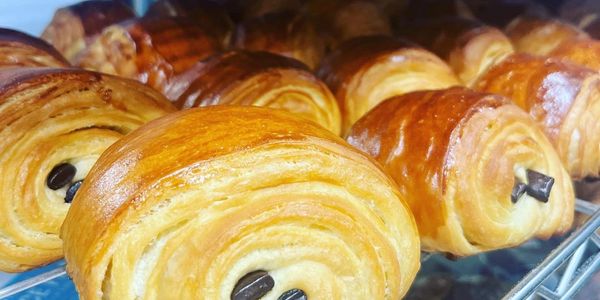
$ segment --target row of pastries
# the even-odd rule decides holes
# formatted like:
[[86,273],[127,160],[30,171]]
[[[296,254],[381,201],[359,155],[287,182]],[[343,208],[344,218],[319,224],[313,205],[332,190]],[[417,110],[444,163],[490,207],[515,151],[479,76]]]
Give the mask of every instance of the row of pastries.
[[[564,16],[573,23],[553,17],[533,2],[519,7],[510,19],[485,19],[489,6],[472,1],[329,1],[214,1],[158,0],[140,17],[120,1],[92,0],[59,9],[39,39],[10,29],[0,29],[0,172],[6,175],[0,181],[0,271],[13,272],[28,270],[65,257],[69,273],[82,299],[399,299],[406,294],[420,266],[420,251],[443,252],[459,257],[515,246],[535,237],[544,238],[570,230],[574,214],[573,179],[598,176],[600,166],[600,48],[590,25],[595,16]],[[496,1],[499,12],[504,2]]]

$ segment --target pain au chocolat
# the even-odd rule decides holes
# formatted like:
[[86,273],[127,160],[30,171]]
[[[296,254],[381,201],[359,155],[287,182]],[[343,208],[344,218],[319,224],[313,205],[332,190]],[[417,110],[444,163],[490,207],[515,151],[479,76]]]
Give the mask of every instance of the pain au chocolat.
[[149,123],[128,135],[112,146],[101,156],[75,198],[62,229],[68,271],[83,299],[260,299],[288,299],[291,295],[311,299],[399,299],[407,292],[419,266],[419,239],[414,220],[393,182],[370,158],[346,144],[342,139],[319,126],[279,110],[259,107],[229,106],[214,106],[181,111]]
[[376,159],[395,180],[404,194],[415,217],[421,238],[422,248],[428,251],[442,251],[458,256],[464,256],[495,249],[516,246],[533,237],[549,238],[552,234],[567,232],[573,220],[574,210],[573,188],[570,179],[552,145],[534,121],[508,99],[501,96],[476,92],[460,87],[442,90],[414,92],[388,99],[374,108],[353,126],[347,138],[348,142]]
[[67,67],[70,65],[66,60],[59,52],[46,42],[40,39],[21,32],[9,29],[0,28],[0,67]]
[[514,53],[514,48],[509,38],[500,30],[483,24],[477,21],[456,17],[449,17],[434,20],[422,21],[416,21],[409,25],[403,27],[398,33],[402,36],[415,42],[438,55],[448,63],[465,86],[473,86],[477,79],[491,67],[508,56]]
[[222,42],[210,29],[188,18],[178,17],[145,17],[130,20],[107,27],[86,49],[78,58],[76,63],[83,68],[134,79],[144,83],[162,93],[169,89],[177,76],[184,72],[198,61],[206,58],[223,49]]
[[513,100],[516,104],[529,113],[532,118],[540,125],[556,149],[565,167],[574,178],[582,178],[588,176],[598,176],[600,168],[600,122],[600,74],[594,70],[553,58],[547,58],[523,54],[516,54],[510,56],[491,68],[480,79],[475,85],[477,89],[487,92],[502,94]]
[[75,193],[88,174],[90,168],[105,149],[124,135],[146,122],[176,109],[161,95],[137,82],[77,69],[31,68],[0,69],[0,150],[0,173],[4,175],[0,180],[0,270],[8,272],[24,271],[62,258],[62,240],[57,235]]
[[586,33],[573,25],[567,23],[558,19],[526,17],[519,18],[514,21],[507,27],[507,31],[511,39],[516,46],[518,51],[536,55],[540,55],[553,57],[579,64],[600,72],[600,41],[592,38]]
[[213,57],[196,65],[180,78],[182,80],[167,95],[175,101],[176,106],[183,108],[217,105],[241,105],[262,106],[281,109],[300,116],[319,124],[334,133],[339,134],[341,123],[339,108],[334,97],[325,84],[314,75],[310,71],[306,66],[297,60],[265,52],[261,52],[234,50]]
[[244,49],[254,51],[265,51],[297,59],[303,62],[313,70],[317,67],[325,53],[324,37],[312,20],[304,14],[298,12],[288,11],[268,14],[257,18],[250,19],[238,24],[232,43],[234,48]]
[[351,125],[377,104],[390,97],[418,90],[429,89],[441,89],[460,84],[458,79],[450,67],[442,60],[434,54],[424,49],[405,41],[385,36],[367,36],[355,38],[345,42],[325,58],[319,70],[318,74],[330,88],[336,97],[342,114],[342,133],[346,133]]
[[115,0],[91,0],[85,1],[58,9],[53,18],[40,37],[50,43],[72,63],[74,62],[81,51],[85,49],[104,28],[113,24],[135,17],[135,13],[123,1]]

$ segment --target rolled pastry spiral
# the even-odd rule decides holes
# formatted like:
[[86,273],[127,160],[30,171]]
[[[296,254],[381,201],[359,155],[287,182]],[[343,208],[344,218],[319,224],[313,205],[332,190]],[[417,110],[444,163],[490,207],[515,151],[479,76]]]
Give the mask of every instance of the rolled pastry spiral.
[[476,81],[487,69],[515,52],[511,42],[506,35],[499,30],[476,21],[462,18],[454,17],[416,23],[411,26],[406,26],[401,32],[402,36],[415,42],[430,50],[443,59],[449,64],[460,79],[467,86],[472,86]]
[[336,97],[342,114],[342,133],[346,133],[351,125],[377,104],[390,97],[418,90],[431,89],[441,89],[460,84],[458,79],[448,65],[433,53],[401,40],[383,36],[366,36],[353,39],[345,42],[325,58],[317,74],[328,84]]
[[538,57],[525,54],[515,54],[490,69],[475,86],[480,90],[504,95],[510,98],[519,106],[528,112],[538,122],[557,150],[562,162],[573,177],[577,178],[597,175],[600,171],[600,97],[600,76],[597,72],[587,68],[555,59]]
[[545,17],[527,16],[520,16],[511,22],[506,28],[506,32],[508,36],[512,41],[517,51],[537,55],[548,55],[557,47],[562,44],[578,38],[589,38],[586,33],[572,25],[562,21]]
[[222,42],[223,47],[228,47],[234,30],[234,25],[224,6],[217,2],[212,0],[159,0],[151,4],[144,16],[151,17],[163,17],[167,16],[176,17],[187,17],[198,23],[205,28],[209,28]]
[[182,82],[176,86],[184,91],[174,90],[168,93],[169,98],[176,99],[175,105],[181,108],[215,105],[241,105],[262,106],[283,109],[317,123],[337,134],[340,133],[341,120],[338,106],[334,97],[325,84],[310,72],[307,67],[300,62],[292,59],[265,52],[239,51],[229,51],[199,63],[187,73],[181,77]]
[[259,270],[270,275],[271,289],[263,299],[275,299],[288,290],[301,289],[309,299],[398,299],[405,294],[419,266],[419,239],[414,220],[394,184],[374,162],[336,136],[320,127],[281,111],[265,108],[234,106],[216,106],[178,112],[150,123],[122,139],[107,150],[97,162],[75,199],[62,229],[68,271],[83,299],[231,299],[250,299],[233,297],[234,291],[245,276]]
[[61,54],[49,44],[42,40],[21,32],[9,29],[0,28],[0,67],[67,67],[70,65]]
[[[54,261],[62,257],[62,242],[57,233],[70,205],[71,196],[66,195],[77,191],[75,183],[85,178],[92,164],[108,146],[133,129],[150,120],[175,110],[164,97],[139,83],[81,70],[41,68],[0,69],[0,150],[0,171],[3,175],[0,182],[0,270],[10,272],[22,271]],[[53,180],[51,174],[65,170],[66,165],[71,169],[70,177],[64,173]]]
[[106,0],[88,0],[69,6],[57,10],[53,18],[40,37],[51,44],[71,62],[75,62],[78,54],[82,51],[93,41],[94,37],[98,34],[106,27],[124,20],[135,17],[135,13],[122,1]]
[[222,43],[216,34],[191,19],[180,17],[147,17],[127,21],[107,27],[98,37],[79,57],[77,64],[84,68],[138,80],[163,93],[168,90],[176,77],[191,67],[198,61],[206,58],[222,49]]
[[[353,126],[347,138],[349,143],[374,157],[395,180],[404,194],[415,217],[421,238],[422,248],[428,251],[444,251],[460,256],[517,245],[535,236],[546,238],[569,229],[574,216],[574,197],[571,182],[550,142],[529,116],[506,98],[496,95],[480,93],[457,87],[445,90],[414,92],[386,100],[369,112]],[[515,203],[511,198],[513,187],[517,182],[533,185],[528,179],[528,169],[553,177],[554,182],[546,203],[537,200],[528,194],[519,195]]]
[[232,44],[236,48],[254,51],[265,51],[297,59],[303,62],[312,69],[316,68],[324,55],[325,51],[324,39],[313,22],[306,15],[295,12],[287,11],[285,12],[268,14],[258,18],[248,20],[238,24]]

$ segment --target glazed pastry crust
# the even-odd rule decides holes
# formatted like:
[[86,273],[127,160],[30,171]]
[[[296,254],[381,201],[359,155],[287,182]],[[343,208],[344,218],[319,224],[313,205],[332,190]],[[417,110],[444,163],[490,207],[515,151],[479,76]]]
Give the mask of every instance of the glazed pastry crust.
[[176,77],[194,65],[198,61],[206,58],[223,49],[222,43],[213,32],[190,19],[179,17],[147,17],[128,21],[107,27],[89,47],[79,56],[77,64],[84,68],[101,72],[138,80],[163,93],[170,87]]
[[245,49],[253,51],[265,51],[293,58],[303,62],[312,69],[316,68],[320,62],[324,54],[325,50],[324,40],[313,22],[303,14],[288,11],[283,13],[268,14],[259,18],[248,20],[238,25],[236,31],[232,44],[234,48]]
[[351,125],[377,104],[390,97],[418,90],[429,89],[441,89],[460,84],[458,79],[448,65],[433,53],[401,40],[383,36],[370,36],[356,38],[346,42],[325,58],[319,70],[318,74],[327,84],[336,97],[342,114],[342,133],[346,133]]
[[263,106],[285,110],[315,122],[336,134],[340,134],[340,115],[338,106],[334,97],[325,84],[310,72],[307,67],[298,61],[277,55],[264,52],[238,51],[230,51],[199,63],[184,75],[174,89],[166,94],[172,99],[178,99],[175,104],[181,108],[215,105],[242,105]]
[[508,36],[512,41],[517,51],[532,54],[545,56],[549,54],[558,46],[571,40],[579,38],[588,38],[587,34],[571,24],[566,23],[559,20],[542,17],[526,16],[521,16],[512,21],[506,28],[506,32]]
[[460,18],[446,18],[434,21],[426,21],[405,27],[402,35],[432,51],[446,61],[465,85],[471,87],[481,75],[485,73],[490,67],[514,53],[514,49],[510,40],[499,30],[493,27],[486,26],[476,21]]
[[61,54],[49,44],[42,40],[21,32],[0,28],[0,67],[69,67],[69,64]]
[[75,180],[84,179],[88,168],[106,148],[125,134],[149,120],[175,110],[164,97],[139,83],[81,70],[41,68],[0,69],[0,171],[3,175],[0,181],[0,270],[10,272],[22,271],[54,261],[62,257],[62,242],[57,233],[69,207],[64,201],[66,187],[51,191],[46,185],[46,179],[51,169],[61,163],[68,162],[79,167]]
[[594,176],[598,174],[600,169],[600,137],[598,133],[600,129],[598,121],[600,117],[600,75],[596,72],[578,65],[563,62],[557,59],[537,57],[525,54],[516,54],[506,59],[486,73],[477,84],[477,88],[483,91],[505,95],[510,98],[519,106],[528,112],[543,129],[556,149],[563,163],[573,178],[581,178],[589,175]]
[[204,28],[208,28],[222,41],[222,45],[225,49],[229,46],[234,29],[234,25],[225,8],[217,2],[210,0],[158,0],[151,5],[145,15],[147,17],[184,17],[189,18],[198,23]]
[[75,61],[79,53],[85,49],[85,47],[91,43],[96,35],[100,33],[105,27],[135,17],[135,13],[121,1],[105,0],[93,0],[89,1],[85,1],[69,6],[57,10],[53,18],[40,37],[51,44],[71,62]]
[[[500,96],[475,92],[462,88],[452,88],[447,90],[414,92],[389,99],[377,106],[355,124],[347,138],[350,144],[369,154],[383,165],[385,170],[395,179],[406,198],[417,221],[423,249],[430,251],[443,251],[459,256],[471,255],[484,251],[515,246],[535,236],[546,238],[553,234],[567,231],[572,223],[574,211],[573,189],[570,180],[550,142],[529,116],[508,100]],[[525,169],[531,169],[548,175],[556,179],[548,203],[543,203],[525,194],[515,205],[511,201],[511,192],[516,177],[526,183]]]
[[133,299],[137,297],[149,299],[229,299],[233,286],[244,274],[257,269],[267,270],[276,283],[268,298],[273,300],[289,288],[301,288],[310,299],[398,299],[405,294],[419,266],[419,241],[414,221],[394,184],[374,162],[328,131],[284,112],[265,108],[234,106],[214,106],[181,111],[150,123],[117,142],[102,155],[75,198],[62,229],[68,269],[83,299]]

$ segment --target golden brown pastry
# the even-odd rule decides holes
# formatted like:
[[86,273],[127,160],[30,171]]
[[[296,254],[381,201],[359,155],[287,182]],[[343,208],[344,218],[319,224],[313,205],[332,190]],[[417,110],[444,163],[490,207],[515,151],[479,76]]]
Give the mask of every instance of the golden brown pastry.
[[565,60],[599,71],[600,71],[600,41],[588,38],[579,38],[570,40],[558,46],[547,55]]
[[57,234],[75,193],[94,162],[106,148],[133,129],[150,120],[175,110],[166,99],[154,91],[136,82],[77,69],[31,68],[0,69],[0,150],[0,173],[4,175],[0,180],[0,270],[8,272],[24,271],[62,258],[62,241]]
[[334,97],[325,84],[310,72],[307,67],[300,62],[292,59],[265,52],[237,51],[229,51],[199,63],[181,78],[181,82],[174,86],[178,88],[173,90],[168,93],[170,99],[176,99],[176,106],[183,108],[214,105],[242,105],[263,106],[285,110],[315,122],[339,135],[341,123],[339,108]]
[[0,28],[0,67],[67,67],[70,65],[61,54],[49,44],[42,40],[21,32],[9,29]]
[[265,108],[234,106],[215,106],[178,112],[150,123],[122,139],[104,153],[92,170],[74,201],[62,229],[68,271],[83,299],[259,299],[277,299],[280,295],[296,293],[312,299],[400,299],[407,291],[419,266],[419,240],[414,220],[394,184],[372,160],[330,132],[284,112]]
[[449,66],[434,54],[405,41],[383,36],[368,36],[353,39],[344,43],[337,49],[326,57],[318,73],[328,85],[336,97],[342,114],[342,133],[346,133],[350,126],[372,108],[387,98],[417,90],[432,89],[441,89],[455,85],[459,85],[459,81]]
[[98,38],[79,56],[78,65],[84,68],[134,79],[146,84],[162,93],[168,90],[176,77],[191,67],[198,61],[206,58],[223,49],[221,42],[213,32],[190,19],[179,17],[148,17],[123,22],[106,28]]
[[475,82],[487,69],[508,56],[515,53],[511,42],[500,30],[493,27],[486,26],[477,21],[461,18],[444,18],[431,21],[416,22],[411,26],[404,27],[399,33],[403,36],[419,44],[432,51],[447,62],[465,85],[472,86]]
[[113,0],[92,0],[85,1],[69,6],[57,10],[52,20],[46,28],[41,37],[52,45],[70,61],[74,62],[78,54],[88,45],[93,41],[94,37],[102,31],[107,26],[135,17],[134,13],[123,1]]
[[571,182],[550,142],[529,116],[506,98],[496,95],[480,93],[456,87],[437,91],[419,91],[388,99],[377,106],[355,124],[347,137],[349,143],[374,157],[395,180],[404,194],[415,217],[421,238],[422,248],[428,251],[444,251],[460,257],[484,251],[514,246],[534,237],[548,238],[553,234],[569,230],[574,214],[574,196]]
[[204,28],[210,29],[222,42],[224,47],[228,47],[231,39],[232,34],[234,29],[234,25],[228,14],[226,9],[218,2],[211,0],[158,0],[151,5],[145,15],[148,17],[187,17],[198,23]]
[[587,34],[571,24],[555,19],[543,17],[525,16],[521,16],[512,21],[506,28],[506,33],[512,41],[517,51],[527,53],[538,55],[548,55],[557,47],[562,44],[578,38],[588,38]]
[[328,48],[334,48],[344,41],[360,36],[377,35],[391,35],[392,33],[389,15],[384,11],[382,6],[375,1],[363,0],[339,0],[325,1],[317,0],[315,1],[308,1],[307,8],[308,12],[315,18],[319,28],[326,37]]
[[475,17],[483,22],[492,26],[503,28],[516,18],[523,15],[532,16],[547,16],[551,14],[544,2],[550,2],[553,0],[547,1],[525,0],[463,0],[467,5]]
[[324,55],[325,49],[324,39],[319,32],[315,24],[304,15],[296,12],[287,11],[285,12],[268,14],[258,18],[248,20],[238,24],[234,38],[232,43],[235,48],[245,49],[255,51],[266,51],[300,60],[312,69],[316,68]]
[[589,175],[598,175],[600,167],[600,121],[600,74],[596,71],[555,59],[538,57],[525,54],[517,54],[511,56],[489,70],[476,85],[478,89],[488,92],[502,94],[512,99],[515,103],[528,112],[543,129],[557,150],[562,162],[573,177],[580,178]]
[[238,22],[263,16],[272,13],[278,13],[286,11],[298,11],[302,9],[303,4],[303,0],[224,0],[225,3],[234,21]]

